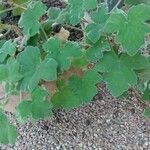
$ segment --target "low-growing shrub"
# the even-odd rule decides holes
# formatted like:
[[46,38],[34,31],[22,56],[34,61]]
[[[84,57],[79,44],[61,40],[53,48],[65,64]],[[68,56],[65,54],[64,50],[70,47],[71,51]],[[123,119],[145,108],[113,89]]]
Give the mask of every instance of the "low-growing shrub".
[[[116,7],[121,3],[118,3],[109,10],[106,3],[97,3],[97,0],[68,0],[66,8],[62,9],[54,7],[47,8],[40,0],[23,0],[19,1],[13,0],[10,8],[0,10],[0,16],[5,17],[5,12],[12,10],[14,15],[21,15],[18,26],[0,23],[1,36],[9,34],[9,30],[15,29],[18,33],[18,39],[0,40],[0,81],[5,90],[5,96],[1,98],[0,123],[0,142],[4,144],[14,144],[17,136],[17,132],[14,126],[11,125],[4,114],[4,110],[9,106],[16,107],[14,112],[18,120],[22,122],[47,118],[53,115],[53,109],[63,108],[67,110],[89,103],[97,92],[96,83],[105,82],[108,89],[113,96],[118,97],[122,95],[131,87],[138,89],[143,93],[143,98],[146,102],[150,102],[150,91],[149,87],[150,75],[150,61],[148,47],[149,38],[146,38],[150,32],[150,26],[147,21],[150,20],[150,6],[148,1],[134,1],[126,0],[124,5],[121,9]],[[77,41],[68,40],[69,32],[67,30],[71,29],[82,32],[83,36]],[[11,99],[9,100],[6,98],[14,94],[19,95],[19,99],[16,99],[16,105],[11,104]],[[144,112],[146,116],[150,117],[150,108],[146,108]],[[4,33],[5,29],[8,31]]]

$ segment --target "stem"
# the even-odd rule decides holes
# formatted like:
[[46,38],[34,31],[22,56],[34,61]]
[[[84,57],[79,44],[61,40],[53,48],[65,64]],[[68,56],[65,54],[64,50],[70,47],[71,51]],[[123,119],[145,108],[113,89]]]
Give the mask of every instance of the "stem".
[[10,33],[11,29],[11,27],[9,27],[7,31],[7,32],[4,33],[0,38],[0,39],[5,37],[6,35]]
[[41,24],[40,28],[47,42],[48,38],[48,37],[45,31],[42,26]]
[[19,8],[26,10],[28,8],[21,6],[24,5],[28,2],[24,3],[19,5],[15,3],[13,3],[14,7],[8,8],[4,10],[0,11],[0,14],[2,14],[8,11],[9,11]]
[[2,14],[8,11],[10,11],[14,9],[16,9],[16,7],[11,7],[13,8],[10,8],[0,11],[0,14]]
[[65,24],[62,26],[69,28],[82,32],[83,32],[83,30],[76,27]]
[[112,10],[111,11],[111,12],[118,7],[118,6],[121,2],[123,0],[119,0]]
[[20,8],[26,10],[27,10],[27,8],[23,6],[21,6],[27,3],[20,4],[22,5],[19,5],[15,3],[12,4],[17,8]]

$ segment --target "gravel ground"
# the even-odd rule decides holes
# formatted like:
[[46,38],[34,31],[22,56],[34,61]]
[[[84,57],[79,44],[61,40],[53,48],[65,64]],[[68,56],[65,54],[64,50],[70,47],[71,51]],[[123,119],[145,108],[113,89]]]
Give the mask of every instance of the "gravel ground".
[[14,146],[10,145],[6,146],[2,145],[0,147],[1,150],[150,150],[150,120],[144,118],[142,113],[144,105],[133,91],[130,91],[128,98],[122,100],[113,98],[104,90],[98,93],[90,104],[68,112],[62,110],[55,114],[55,116],[49,120],[41,121],[34,123],[28,123],[23,125],[19,125],[15,120],[13,115],[7,114],[10,119],[17,127],[19,132],[19,136],[15,145]]

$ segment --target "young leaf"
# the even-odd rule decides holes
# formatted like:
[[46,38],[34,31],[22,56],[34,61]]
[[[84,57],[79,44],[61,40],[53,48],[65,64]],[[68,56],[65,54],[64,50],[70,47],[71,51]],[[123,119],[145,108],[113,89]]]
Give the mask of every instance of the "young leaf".
[[48,58],[42,61],[41,62],[40,55],[40,51],[37,47],[27,46],[24,51],[20,53],[17,57],[18,62],[22,65],[21,72],[23,74],[23,78],[21,82],[20,88],[23,90],[27,90],[32,91],[38,84],[41,79],[49,81],[56,80],[57,78],[57,62],[52,58]]
[[2,110],[0,110],[0,130],[1,128],[0,135],[0,143],[5,144],[15,144],[17,136],[17,132],[16,128],[9,123],[6,117],[2,112]]
[[86,28],[85,27],[86,36],[91,42],[95,44],[100,38],[103,32],[104,25],[109,16],[108,11],[108,7],[107,9],[106,5],[102,4],[101,7],[99,7],[96,11],[91,14],[91,18],[93,22],[88,24]]
[[31,99],[22,101],[17,107],[16,110],[17,118],[21,121],[26,121],[30,119],[32,119],[36,120],[46,118],[52,115],[51,107],[50,103],[46,100],[47,94],[47,92],[43,90],[44,89],[37,87],[39,88],[37,88],[33,91],[31,95]]
[[52,98],[51,101],[54,107],[57,108],[61,107],[61,106],[65,108],[65,109],[69,109],[74,108],[81,105],[86,103],[90,101],[94,96],[97,92],[97,89],[95,85],[101,81],[102,79],[100,75],[95,71],[93,70],[89,70],[82,76],[84,77],[80,77],[73,75],[75,76],[70,77],[69,82],[68,80],[68,85],[67,85],[59,90]]
[[23,28],[23,32],[25,36],[29,37],[33,36],[38,33],[39,33],[40,26],[39,19],[45,12],[46,8],[45,7],[41,1],[37,1],[37,2],[30,3],[28,6],[27,10],[25,10],[22,14],[18,24],[19,24],[20,27]]
[[10,40],[9,40],[5,42],[0,49],[0,61],[1,63],[5,60],[8,55],[10,56],[14,55],[15,51],[16,51],[16,47],[15,43],[14,43]]
[[[137,70],[149,65],[149,61],[145,58],[142,56],[138,54],[132,57],[127,55],[123,55],[119,58],[112,52],[107,52],[103,55],[105,56],[100,60],[100,62],[96,64],[95,68],[97,71],[105,73],[104,75],[104,79],[106,82],[108,89],[111,91],[112,95],[117,97],[121,95],[126,91],[127,91],[129,87],[135,85],[137,82],[137,76],[134,71],[135,70]],[[139,65],[142,60],[143,61],[144,59],[144,64],[141,64],[140,68]],[[132,59],[133,61],[130,60]],[[137,61],[134,61],[135,60]]]
[[48,41],[43,44],[43,48],[47,53],[47,58],[52,58],[56,60],[58,64],[59,69],[62,71],[69,69],[71,65],[71,60],[74,60],[72,59],[80,57],[82,56],[82,52],[80,47],[77,43],[73,42],[69,42],[69,41],[67,42],[63,45],[62,45],[60,40],[55,38],[56,39],[52,38],[48,40]]
[[134,6],[129,9],[128,14],[123,13],[125,12],[119,11],[119,10],[113,13],[107,21],[105,28],[105,32],[109,33],[116,32],[117,34],[117,39],[119,43],[121,43],[124,49],[125,50],[126,50],[129,55],[132,56],[136,54],[140,48],[144,43],[144,36],[148,33],[150,32],[148,25],[146,25],[145,20],[146,22],[149,18],[150,20],[150,6],[143,4],[139,4],[141,5]]

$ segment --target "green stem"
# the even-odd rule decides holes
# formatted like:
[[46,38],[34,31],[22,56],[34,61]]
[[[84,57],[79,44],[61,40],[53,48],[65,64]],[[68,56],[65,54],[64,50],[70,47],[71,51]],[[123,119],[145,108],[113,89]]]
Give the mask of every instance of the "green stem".
[[15,3],[13,3],[14,7],[8,8],[4,10],[0,11],[0,14],[2,14],[9,11],[19,8],[26,10],[28,8],[21,6],[24,5],[28,2],[24,3],[19,5]]
[[41,24],[40,28],[44,36],[46,41],[48,40],[48,37],[45,31],[42,26]]

